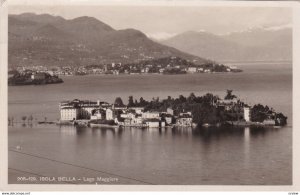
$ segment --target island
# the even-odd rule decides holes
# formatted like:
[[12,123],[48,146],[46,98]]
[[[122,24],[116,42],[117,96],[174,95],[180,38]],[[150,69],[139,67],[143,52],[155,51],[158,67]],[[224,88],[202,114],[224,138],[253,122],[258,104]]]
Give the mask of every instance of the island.
[[226,125],[239,126],[285,126],[287,123],[287,117],[283,114],[274,110],[266,105],[256,104],[253,107],[240,100],[237,96],[232,93],[232,90],[227,90],[226,96],[222,99],[215,95],[208,93],[202,96],[196,96],[193,92],[187,97],[181,95],[176,98],[169,96],[166,99],[154,98],[148,101],[141,97],[137,100],[130,96],[126,106],[120,96],[116,98],[114,103],[103,102],[99,100],[95,101],[75,99],[71,101],[64,101],[60,103],[60,120],[59,124],[66,124],[85,125],[93,127],[98,126],[116,126],[143,127],[158,128],[170,126],[196,127],[197,126],[222,126]]
[[36,71],[28,70],[29,69],[26,70],[21,72],[14,70],[8,72],[8,84],[9,86],[22,85],[37,85],[52,84],[63,83],[63,80],[56,75],[51,74],[45,71]]

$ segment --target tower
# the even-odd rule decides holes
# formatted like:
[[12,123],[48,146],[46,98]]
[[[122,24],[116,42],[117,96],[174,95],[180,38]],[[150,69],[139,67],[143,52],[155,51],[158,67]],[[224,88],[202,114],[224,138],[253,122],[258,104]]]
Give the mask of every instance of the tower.
[[246,122],[249,122],[250,120],[250,108],[248,107],[244,107],[244,118]]

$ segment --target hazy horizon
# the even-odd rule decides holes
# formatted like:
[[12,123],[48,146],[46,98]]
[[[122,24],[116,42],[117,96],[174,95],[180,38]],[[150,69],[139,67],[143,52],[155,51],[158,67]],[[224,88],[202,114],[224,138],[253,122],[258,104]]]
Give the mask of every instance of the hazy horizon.
[[292,13],[290,8],[262,7],[184,7],[156,6],[71,6],[11,6],[9,9],[9,14],[35,13],[36,14],[48,14],[62,17],[66,19],[71,19],[83,16],[87,16],[94,17],[103,22],[118,30],[122,29],[133,28],[141,31],[151,38],[158,39],[165,39],[187,31],[206,31],[215,34],[223,34],[257,28],[266,28],[273,29],[291,26],[292,22]]

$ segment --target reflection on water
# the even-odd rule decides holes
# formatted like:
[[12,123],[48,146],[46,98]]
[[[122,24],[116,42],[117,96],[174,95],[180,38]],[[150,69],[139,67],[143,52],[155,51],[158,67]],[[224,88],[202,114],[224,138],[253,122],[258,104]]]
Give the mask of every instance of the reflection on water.
[[[193,136],[194,139],[199,139],[204,142],[208,143],[212,141],[228,137],[236,137],[243,138],[246,147],[250,145],[250,139],[256,138],[261,136],[265,136],[270,133],[275,133],[281,130],[287,128],[285,127],[280,128],[255,126],[249,127],[233,127],[229,126],[221,127],[199,127],[195,128],[189,127],[177,127],[155,128],[149,128],[127,127],[93,127],[93,128],[82,126],[78,126],[62,125],[57,127],[62,135],[77,136],[87,136],[104,137],[109,136],[121,138],[124,133],[127,135],[134,137],[138,135],[140,136],[147,135],[155,136],[162,137],[160,136],[181,137],[189,137]],[[32,126],[26,126],[31,128]]]
[[[74,126],[39,125],[25,128],[21,126],[9,127],[9,148],[21,147],[23,152],[39,155],[62,161],[119,174],[136,178],[153,183],[162,184],[218,184],[222,185],[229,184],[291,184],[292,178],[292,151],[291,142],[292,130],[290,126],[277,129],[264,127],[216,127],[182,128],[178,127],[157,129],[128,127],[124,128],[113,128],[104,127],[94,128]],[[15,165],[18,161],[11,160],[11,166],[21,166]],[[44,169],[51,170],[51,166]],[[38,167],[43,166],[37,163]],[[82,172],[77,174],[86,174]]]
[[250,141],[251,138],[250,133],[251,131],[249,127],[245,127],[244,132],[244,156],[245,160],[244,163],[245,161],[244,167],[250,166],[249,165],[249,160],[250,154],[249,156],[250,152],[250,143],[251,139]]

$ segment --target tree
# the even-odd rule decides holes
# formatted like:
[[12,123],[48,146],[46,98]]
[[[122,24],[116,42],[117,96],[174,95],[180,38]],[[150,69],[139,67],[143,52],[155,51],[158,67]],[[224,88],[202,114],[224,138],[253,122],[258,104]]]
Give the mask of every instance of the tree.
[[128,107],[133,107],[134,105],[134,103],[133,96],[129,96],[128,105]]
[[121,98],[122,97],[117,97],[115,100],[114,104],[117,106],[124,106],[124,104]]
[[188,98],[188,101],[191,102],[193,102],[196,98],[195,94],[193,93],[192,92]]
[[285,116],[281,113],[277,113],[275,119],[275,124],[281,126],[283,126],[287,124],[287,117]]
[[263,105],[259,104],[256,105],[254,105],[251,110],[251,120],[255,122],[263,122],[266,118],[267,120],[268,115],[267,117],[268,107],[264,107]]
[[139,106],[143,106],[141,107],[147,106],[148,102],[143,99],[143,97],[141,97],[139,102]]
[[179,96],[179,101],[182,103],[186,102],[186,98],[182,95]]
[[237,98],[237,96],[232,94],[233,90],[228,90],[227,88],[227,93],[224,99],[227,100],[231,100],[235,98]]
[[218,109],[209,104],[204,103],[202,104],[197,104],[193,105],[192,110],[193,122],[195,123],[202,124],[207,123],[211,124],[215,124],[221,121],[221,118],[224,116],[220,116]]
[[23,123],[25,123],[25,120],[28,118],[26,116],[22,116]]

